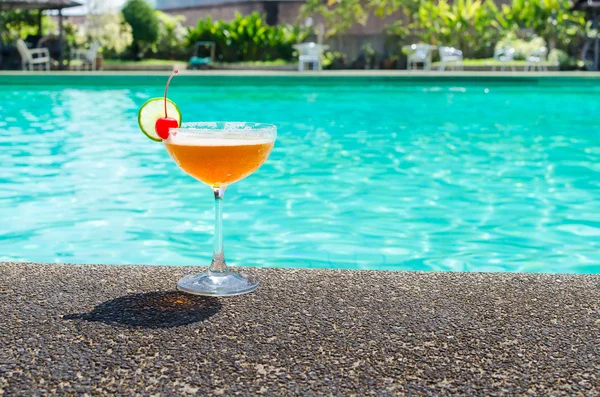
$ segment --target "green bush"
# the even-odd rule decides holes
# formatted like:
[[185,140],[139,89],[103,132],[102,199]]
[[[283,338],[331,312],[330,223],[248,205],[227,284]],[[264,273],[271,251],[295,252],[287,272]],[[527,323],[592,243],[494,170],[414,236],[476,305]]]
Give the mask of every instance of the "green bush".
[[96,15],[89,15],[87,24],[83,26],[79,26],[76,32],[76,42],[79,47],[83,47],[95,42],[99,43],[103,54],[105,58],[109,59],[122,57],[123,54],[133,42],[131,26],[125,21],[122,14],[100,14]]
[[548,61],[552,62],[553,64],[558,65],[561,70],[569,70],[573,69],[577,67],[577,59],[568,55],[565,51],[558,49],[552,49],[548,56]]
[[[9,42],[18,39],[24,39],[30,35],[37,35],[38,31],[38,18],[37,11],[16,10],[14,11],[4,11],[0,12],[0,36],[3,42]],[[46,34],[56,29],[56,24],[49,16],[45,15],[42,18],[42,31]]]
[[416,13],[414,22],[412,26],[416,31],[419,38],[428,44],[452,46],[462,50],[466,57],[485,57],[491,55],[491,50],[499,35],[498,31],[495,27],[498,10],[493,0],[457,0],[451,3],[446,0],[442,0],[434,2],[430,0],[424,0],[420,4]]
[[499,27],[506,32],[516,32],[525,29],[530,29],[538,36],[542,37],[551,49],[556,48],[574,52],[578,39],[584,31],[586,23],[584,13],[571,10],[571,4],[569,0],[513,0],[509,5],[503,5],[502,10],[497,17]]
[[[558,48],[571,53],[575,52],[577,42],[585,30],[585,19],[583,13],[572,11],[569,0],[514,0],[509,4],[503,4],[500,10],[492,0],[457,0],[451,3],[447,0],[434,1],[430,0],[421,0],[410,26],[419,38],[428,44],[449,45],[462,49],[466,57],[482,58],[491,56],[491,52],[500,37],[504,37],[503,41],[515,41],[512,46],[516,48],[517,59],[521,59],[533,49],[543,46],[551,49]],[[532,40],[517,40],[516,34],[524,31],[529,31],[539,38]]]
[[513,48],[515,49],[514,58],[516,60],[524,60],[528,55],[537,50],[543,47],[547,48],[547,44],[543,38],[535,36],[528,40],[523,39],[519,38],[513,33],[509,33],[506,37],[499,41],[495,46],[496,50],[500,49]]
[[196,28],[189,28],[186,39],[189,48],[193,48],[197,41],[210,41],[215,42],[217,60],[223,62],[260,61],[266,61],[278,59],[291,60],[294,54],[293,45],[304,39],[307,33],[296,26],[285,25],[273,26],[266,25],[260,14],[256,13],[243,17],[238,13],[235,19],[229,22],[220,20],[214,21],[209,16],[204,19],[199,20]]
[[159,20],[151,6],[144,0],[128,0],[122,10],[125,21],[132,27],[133,45],[133,54],[138,59],[143,57],[143,53],[152,47],[158,39],[159,35]]
[[347,58],[345,54],[341,52],[334,52],[328,51],[323,54],[322,67],[327,70],[338,69],[342,69],[346,66],[347,62]]
[[159,21],[159,32],[158,39],[154,48],[154,56],[160,59],[176,59],[181,60],[186,59],[189,55],[186,46],[186,30],[183,26],[183,22],[185,21],[185,17],[181,15],[173,16],[160,11],[156,11],[156,15]]
[[381,17],[388,17],[401,10],[404,15],[385,29],[390,46],[386,42],[386,52],[399,54],[398,42],[408,44],[419,39],[426,43],[436,45],[449,45],[461,49],[466,57],[486,58],[492,55],[494,46],[499,39],[508,33],[529,30],[546,41],[548,49],[558,48],[574,56],[580,47],[582,37],[592,33],[586,24],[584,12],[571,10],[574,0],[512,0],[498,2],[494,0],[330,0],[306,0],[301,12],[304,17],[319,15],[325,20],[328,36],[343,33],[355,25],[365,25],[370,15]]

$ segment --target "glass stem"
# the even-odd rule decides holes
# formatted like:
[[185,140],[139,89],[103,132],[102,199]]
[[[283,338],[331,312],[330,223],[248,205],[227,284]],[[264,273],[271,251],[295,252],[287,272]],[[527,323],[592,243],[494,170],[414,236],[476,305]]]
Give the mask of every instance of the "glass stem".
[[213,257],[212,262],[209,268],[209,273],[224,273],[227,271],[226,264],[224,257],[224,249],[222,227],[222,211],[223,199],[226,187],[213,187],[213,191],[215,199],[215,221],[214,244]]

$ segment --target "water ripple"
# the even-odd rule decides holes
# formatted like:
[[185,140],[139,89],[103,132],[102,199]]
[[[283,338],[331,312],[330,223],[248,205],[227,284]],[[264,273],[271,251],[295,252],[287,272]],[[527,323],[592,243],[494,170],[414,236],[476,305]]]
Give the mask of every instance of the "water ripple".
[[[225,208],[226,251],[231,263],[235,265],[465,271],[526,271],[600,273],[600,135],[596,119],[584,115],[599,114],[599,87],[438,85],[303,86],[241,85],[234,87],[187,87],[174,83],[171,96],[180,106],[186,120],[242,120],[277,123],[280,135],[270,159],[256,174],[228,189]],[[160,87],[102,88],[0,87],[2,98],[0,110],[0,260],[91,263],[147,263],[177,265],[208,264],[211,252],[213,214],[211,192],[178,170],[160,144],[151,143],[137,130],[136,111],[147,98],[160,95]]]

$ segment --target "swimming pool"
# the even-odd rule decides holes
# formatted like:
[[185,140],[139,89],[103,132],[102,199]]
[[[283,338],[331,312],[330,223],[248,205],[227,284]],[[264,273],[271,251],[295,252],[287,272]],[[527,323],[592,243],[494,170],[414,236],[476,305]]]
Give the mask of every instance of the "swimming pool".
[[[600,80],[475,79],[291,78],[197,78],[182,76],[174,80],[169,96],[180,106],[185,121],[239,120],[273,123],[279,126],[278,140],[270,159],[257,173],[228,189],[225,199],[225,251],[230,265],[415,270],[566,272],[600,274]],[[160,144],[149,141],[137,128],[136,111],[148,98],[161,95],[166,77],[73,79],[49,77],[17,81],[4,79],[0,89],[0,260],[82,263],[205,265],[210,261],[213,218],[211,191],[178,169]]]

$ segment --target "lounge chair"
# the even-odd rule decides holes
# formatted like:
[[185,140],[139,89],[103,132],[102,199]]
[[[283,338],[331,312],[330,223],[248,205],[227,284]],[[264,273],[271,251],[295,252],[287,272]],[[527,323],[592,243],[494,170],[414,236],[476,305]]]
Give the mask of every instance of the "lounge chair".
[[423,70],[430,70],[432,62],[432,49],[435,47],[425,44],[413,44],[404,48],[408,51],[407,66],[408,70],[416,69],[418,64],[423,63]]
[[540,71],[547,71],[547,67],[544,63],[546,58],[547,52],[547,47],[540,47],[529,54],[526,58],[527,63],[524,70],[527,71],[535,71],[536,66]]
[[100,48],[100,43],[95,43],[88,49],[71,49],[70,57],[71,61],[79,61],[75,66],[76,70],[81,70],[83,65],[84,69],[89,65],[91,71],[97,70],[96,60],[98,51]]
[[[195,44],[193,56],[189,60],[191,70],[196,70],[200,68],[210,68],[213,66],[215,58],[215,43],[208,41],[200,41]],[[210,54],[209,56],[199,56],[201,48],[209,50]]]
[[[494,60],[501,63],[501,71],[505,70],[506,63],[512,63],[514,60],[515,48],[501,48],[496,50],[495,51],[494,56]],[[511,64],[511,70],[515,72],[515,68],[514,64]],[[496,69],[495,63],[492,69],[494,72]]]
[[39,65],[40,67],[44,66],[46,71],[50,70],[50,53],[47,48],[43,48],[29,49],[26,44],[23,40],[19,39],[16,44],[19,53],[22,61],[22,70],[35,70],[35,67]]
[[444,71],[447,65],[448,66],[455,70],[462,70],[463,66],[463,52],[453,47],[441,46],[440,48],[439,46],[440,64],[437,71]]
[[308,42],[294,45],[293,48],[297,50],[299,54],[299,58],[298,71],[300,72],[304,71],[304,65],[308,63],[312,64],[312,70],[322,70],[322,53],[330,47],[326,45],[319,44],[312,42]]

